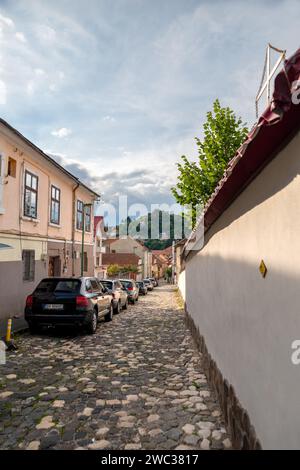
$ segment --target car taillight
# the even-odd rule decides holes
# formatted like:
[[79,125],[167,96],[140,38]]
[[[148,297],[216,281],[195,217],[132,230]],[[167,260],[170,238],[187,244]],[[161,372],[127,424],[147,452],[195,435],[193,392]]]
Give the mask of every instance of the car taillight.
[[88,307],[89,303],[88,304],[88,299],[86,297],[82,296],[76,296],[76,306],[79,307]]
[[29,295],[28,297],[27,295],[26,302],[26,307],[30,307],[31,308],[33,304],[33,295]]
[[130,291],[133,290],[133,287],[128,287],[129,292]]

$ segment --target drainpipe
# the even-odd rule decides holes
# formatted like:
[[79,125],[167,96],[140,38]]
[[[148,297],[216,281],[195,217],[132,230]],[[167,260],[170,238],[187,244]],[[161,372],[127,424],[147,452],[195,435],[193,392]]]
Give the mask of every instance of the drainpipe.
[[79,183],[78,182],[74,188],[73,187],[72,194],[72,275],[74,278],[75,274],[75,259],[74,255],[75,249],[75,233],[76,213],[76,203],[75,205],[76,199],[76,190],[78,189],[79,185]]
[[82,226],[82,233],[81,250],[81,277],[83,277],[84,269],[84,247],[85,229],[85,210],[86,206],[87,205],[83,204],[83,209]]

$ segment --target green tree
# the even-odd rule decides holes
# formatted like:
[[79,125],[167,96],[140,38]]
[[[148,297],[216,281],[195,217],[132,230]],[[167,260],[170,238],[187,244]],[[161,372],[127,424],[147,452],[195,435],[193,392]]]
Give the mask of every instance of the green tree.
[[130,265],[125,265],[121,268],[121,272],[124,273],[130,272],[133,273],[137,273],[138,271],[138,267],[134,265],[132,265],[128,264]]
[[196,214],[196,207],[199,205],[204,206],[213,192],[222,176],[229,162],[248,135],[248,130],[241,118],[237,118],[233,111],[228,107],[222,108],[218,99],[213,104],[213,111],[207,112],[207,119],[203,127],[204,139],[195,138],[198,149],[198,162],[190,161],[186,156],[182,156],[182,162],[177,164],[179,173],[177,185],[171,189],[174,196],[178,203],[182,205],[189,205],[192,209],[192,220],[194,226]]
[[117,275],[120,271],[121,268],[120,267],[118,264],[111,264],[113,265],[109,265],[107,269],[107,272],[109,276],[113,276]]

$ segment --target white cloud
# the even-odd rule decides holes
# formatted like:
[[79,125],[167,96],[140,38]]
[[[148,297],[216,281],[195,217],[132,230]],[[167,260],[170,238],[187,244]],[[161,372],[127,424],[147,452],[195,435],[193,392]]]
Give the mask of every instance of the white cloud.
[[15,35],[18,40],[23,43],[26,43],[27,41],[24,34],[21,32],[16,32]]
[[[246,5],[242,1],[230,0],[224,10],[221,0],[182,1],[172,0],[172,9],[162,8],[157,11],[158,0],[151,2],[118,2],[118,8],[111,9],[105,1],[90,0],[88,10],[78,2],[59,2],[54,10],[51,0],[40,2],[29,0],[16,8],[15,3],[1,2],[0,27],[1,56],[0,63],[0,103],[10,102],[4,110],[8,119],[13,121],[16,115],[20,116],[20,126],[31,130],[30,135],[43,148],[51,147],[55,143],[55,150],[71,155],[94,175],[101,177],[99,189],[106,201],[118,192],[130,191],[130,185],[121,177],[130,169],[144,168],[154,183],[148,182],[145,174],[133,181],[135,194],[146,200],[161,193],[170,194],[169,189],[176,182],[177,170],[175,164],[183,153],[194,160],[198,151],[193,136],[201,136],[201,128],[207,112],[218,95],[223,105],[229,105],[249,123],[254,117],[254,99],[262,70],[265,44],[269,41],[292,52],[298,47],[296,41],[300,15],[300,0],[279,0],[275,2],[254,0]],[[58,115],[65,119],[49,127],[49,120]],[[21,30],[25,33],[26,45],[15,34]],[[282,28],[282,17],[289,18],[289,28]],[[117,168],[118,174],[110,177],[102,172],[112,172]],[[139,21],[145,17],[149,18],[148,22]],[[87,157],[86,142],[90,143]],[[82,132],[74,132],[79,125]]]
[[45,76],[46,74],[44,70],[40,68],[36,68],[34,71],[37,76]]
[[56,137],[60,138],[64,138],[69,136],[72,132],[72,130],[64,127],[57,130],[52,131],[51,134]]
[[113,117],[109,115],[107,115],[102,118],[102,119],[104,122],[115,123],[116,121],[117,120]]
[[28,82],[26,86],[26,91],[28,95],[33,95],[35,90],[35,86],[33,81],[32,80]]
[[0,103],[1,105],[6,104],[7,94],[7,90],[6,85],[1,79],[0,81]]
[[52,28],[46,25],[42,25],[37,28],[37,32],[38,38],[46,42],[51,42],[55,41],[56,37],[56,31]]
[[1,13],[0,15],[0,22],[5,25],[12,28],[14,27],[14,23],[12,19],[8,17],[4,16]]

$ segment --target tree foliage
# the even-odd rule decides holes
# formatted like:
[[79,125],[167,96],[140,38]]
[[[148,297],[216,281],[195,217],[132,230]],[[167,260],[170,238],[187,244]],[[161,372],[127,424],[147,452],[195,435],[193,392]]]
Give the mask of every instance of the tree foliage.
[[117,264],[112,264],[108,266],[107,271],[107,272],[110,277],[117,276],[118,274],[129,273],[137,273],[138,271],[138,267],[134,265],[129,264],[127,265],[121,266]]
[[213,104],[213,110],[207,113],[207,119],[203,127],[204,139],[195,138],[198,149],[198,162],[190,161],[186,156],[182,156],[182,161],[177,164],[179,172],[178,180],[176,186],[171,189],[176,201],[182,205],[189,205],[193,212],[192,217],[195,218],[195,210],[198,205],[204,206],[212,194],[223,174],[229,162],[243,142],[246,139],[248,132],[246,125],[242,123],[241,118],[237,118],[233,111],[228,107],[222,108],[218,99]]
[[107,267],[107,272],[109,276],[113,276],[117,275],[120,271],[120,266],[117,264],[112,264]]

